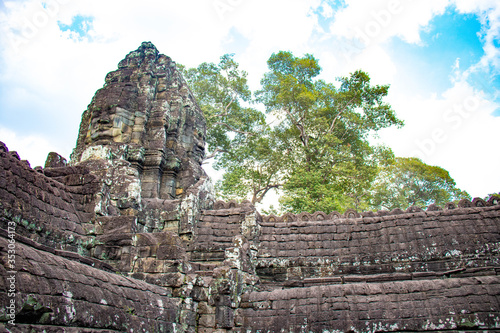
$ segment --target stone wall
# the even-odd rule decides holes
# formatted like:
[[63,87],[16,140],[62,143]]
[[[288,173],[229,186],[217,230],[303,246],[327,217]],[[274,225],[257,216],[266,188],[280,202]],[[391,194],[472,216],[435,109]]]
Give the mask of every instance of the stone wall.
[[[315,277],[339,276],[354,274],[441,272],[459,269],[482,267],[498,267],[500,263],[498,255],[500,248],[500,223],[498,205],[483,207],[453,207],[449,209],[432,211],[398,212],[394,214],[365,217],[358,217],[320,216],[328,219],[317,221],[300,221],[305,217],[310,220],[313,216],[287,216],[295,221],[281,222],[261,222],[261,233],[259,237],[257,271],[263,279],[277,281],[300,280]],[[463,201],[463,205],[472,206]]]
[[476,277],[369,283],[325,284],[320,286],[280,289],[264,292],[252,292],[244,295],[237,321],[242,330],[266,332],[279,332],[282,328],[295,332],[366,332],[395,331],[418,332],[422,331],[477,330],[499,327],[500,321],[499,297],[500,293],[500,276],[480,276]]
[[[331,214],[322,213],[261,217],[249,203],[215,202],[212,209],[192,213],[192,236],[186,238],[177,228],[144,232],[138,215],[101,215],[93,211],[99,180],[83,167],[75,166],[32,170],[27,163],[1,144],[0,169],[6,181],[0,181],[2,211],[0,237],[3,264],[0,298],[3,304],[8,304],[9,276],[7,269],[8,227],[15,223],[17,254],[16,327],[9,326],[4,306],[0,321],[12,331],[40,330],[69,332],[81,330],[156,331],[203,332],[277,331],[348,332],[400,331],[483,330],[500,328],[500,285],[499,280],[500,206],[494,198],[487,202],[477,199],[439,209],[435,206],[425,212],[414,207],[407,211]],[[167,201],[151,206],[150,220],[158,222]],[[165,217],[165,221],[180,219],[181,215]]]
[[17,225],[16,233],[33,239],[38,242],[54,248],[70,250],[75,252],[84,251],[85,226],[90,220],[93,198],[98,186],[98,181],[85,168],[73,167],[32,170],[27,161],[21,161],[16,151],[9,152],[5,144],[0,142],[0,228],[7,230],[7,221],[15,221]]
[[203,263],[208,263],[213,262],[219,265],[225,258],[225,251],[233,246],[234,237],[244,234],[243,230],[244,222],[247,216],[255,213],[255,208],[249,203],[245,203],[241,205],[232,202],[225,204],[217,202],[213,210],[204,210],[200,216],[195,229],[195,237],[188,250],[190,251],[191,261],[199,262],[203,269]]
[[[96,175],[89,172],[86,166],[65,166],[34,170],[14,152],[9,152],[5,145],[1,143],[0,170],[5,177],[0,184],[0,203],[2,207],[0,219],[1,262],[7,267],[9,234],[11,230],[16,243],[16,326],[9,326],[7,313],[3,306],[0,313],[0,325],[7,325],[11,331],[41,330],[58,331],[63,327],[65,331],[78,331],[84,328],[91,332],[103,329],[122,331],[172,331],[174,326],[181,332],[203,328],[209,331],[217,327],[233,327],[233,313],[245,288],[257,284],[257,278],[231,265],[231,260],[251,264],[232,252],[240,253],[243,244],[234,240],[252,225],[245,220],[255,215],[255,208],[248,204],[216,203],[217,209],[198,212],[188,205],[184,205],[185,213],[180,212],[182,199],[175,203],[171,216],[165,217],[166,208],[173,201],[147,199],[141,215],[108,215],[102,215],[103,210],[95,208],[102,184]],[[175,319],[171,310],[168,318],[159,320],[155,317],[137,318],[139,303],[125,302],[129,298],[142,303],[152,295],[134,296],[145,292],[144,285],[154,288],[163,297],[160,301],[174,303]],[[96,291],[109,285],[122,284],[114,278],[127,280],[126,291],[116,291],[124,301],[115,295],[106,299],[107,304],[93,304]],[[1,304],[9,304],[8,273],[5,269],[1,271],[2,281],[0,292]],[[192,217],[191,237],[183,238],[179,233],[179,219]],[[223,230],[233,229],[229,238],[225,231],[210,238],[205,238],[211,229],[209,223]],[[160,227],[158,216],[177,223],[174,229]],[[151,220],[157,227],[150,232],[140,232],[146,227],[138,222]],[[200,251],[218,255],[216,262],[200,257]],[[69,307],[74,298],[67,295],[77,295],[75,310]],[[100,276],[89,285],[88,276]],[[148,316],[156,313],[141,306]],[[191,195],[199,189],[195,187],[185,194]],[[71,316],[58,315],[64,311],[70,311]],[[198,241],[202,246],[194,246]]]
[[295,332],[341,332],[482,330],[500,327],[500,205],[493,197],[488,203],[476,198],[473,202],[461,201],[460,207],[450,204],[443,210],[433,206],[428,212],[414,207],[405,212],[400,211],[358,214],[354,212],[326,214],[322,213],[263,217],[260,234],[256,243],[258,247],[256,270],[261,282],[261,289],[243,295],[235,320],[236,327],[242,330],[269,332],[279,331],[283,328]]
[[[59,252],[44,251],[23,243],[19,238],[16,247],[16,274],[11,274],[4,264],[0,266],[0,272],[3,278],[0,282],[0,298],[1,302],[0,317],[1,321],[8,321],[9,315],[6,305],[11,303],[7,291],[11,282],[10,277],[14,275],[16,288],[15,307],[15,325],[8,326],[10,332],[42,331],[47,332],[75,331],[100,332],[104,329],[111,331],[146,332],[173,332],[175,325],[179,322],[178,301],[172,299],[166,289],[114,273],[107,272],[75,261],[76,255],[71,259],[62,257]],[[6,264],[8,243],[5,238],[0,237],[0,260]],[[31,245],[38,247],[36,243]]]

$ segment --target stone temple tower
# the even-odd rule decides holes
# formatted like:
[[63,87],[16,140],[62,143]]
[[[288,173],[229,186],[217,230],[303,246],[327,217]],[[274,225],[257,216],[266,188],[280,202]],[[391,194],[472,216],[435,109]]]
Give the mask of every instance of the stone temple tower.
[[[76,146],[71,157],[70,165],[89,165],[104,183],[95,211],[103,215],[134,214],[138,211],[144,211],[145,205],[151,207],[161,205],[175,206],[192,192],[208,179],[201,166],[204,155],[206,126],[203,115],[192,94],[173,61],[168,57],[160,53],[151,42],[144,42],[138,49],[128,54],[118,65],[118,69],[107,74],[103,88],[97,91],[86,111],[83,113]],[[203,200],[205,204],[211,201]]]

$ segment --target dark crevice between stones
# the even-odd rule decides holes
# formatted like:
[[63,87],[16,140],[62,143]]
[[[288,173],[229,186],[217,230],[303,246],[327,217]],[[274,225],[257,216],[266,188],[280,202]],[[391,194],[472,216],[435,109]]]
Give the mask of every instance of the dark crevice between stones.
[[16,323],[23,324],[34,324],[39,323],[46,324],[50,316],[50,312],[51,314],[53,310],[39,303],[33,296],[29,296],[26,302],[24,302],[22,307],[20,311],[16,316]]

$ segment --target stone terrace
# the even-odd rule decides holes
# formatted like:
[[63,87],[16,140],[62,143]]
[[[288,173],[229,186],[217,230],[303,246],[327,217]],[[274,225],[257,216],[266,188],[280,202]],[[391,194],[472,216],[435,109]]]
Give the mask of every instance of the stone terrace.
[[338,279],[345,275],[395,274],[403,279],[414,275],[480,268],[487,270],[499,266],[499,256],[491,256],[492,253],[498,254],[500,249],[500,226],[498,218],[498,206],[488,206],[482,201],[476,200],[474,204],[484,205],[486,207],[464,207],[473,205],[465,201],[460,202],[461,207],[451,209],[428,211],[413,209],[408,212],[397,212],[387,215],[380,212],[380,216],[341,218],[335,214],[331,215],[336,218],[317,221],[300,221],[305,215],[295,216],[291,222],[261,222],[261,233],[259,237],[257,271],[261,277],[271,281],[306,281],[310,278],[321,277],[334,277]]

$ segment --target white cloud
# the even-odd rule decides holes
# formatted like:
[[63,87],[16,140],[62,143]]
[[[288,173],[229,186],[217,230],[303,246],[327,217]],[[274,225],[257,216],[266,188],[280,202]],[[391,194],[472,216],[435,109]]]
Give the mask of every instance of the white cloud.
[[393,0],[377,0],[373,1],[353,0],[348,0],[344,2],[348,6],[335,14],[335,20],[330,28],[330,33],[346,37],[351,39],[356,38],[362,41],[365,45],[369,45],[381,43],[394,36],[398,36],[407,42],[417,44],[421,42],[420,37],[420,33],[434,16],[443,13],[449,2],[448,0],[409,0],[405,1]]
[[496,171],[500,168],[500,159],[491,144],[497,140],[497,130],[500,126],[500,118],[492,116],[492,112],[500,106],[486,99],[482,92],[476,90],[464,81],[460,81],[440,96],[433,96],[427,99],[423,99],[418,96],[407,96],[400,94],[396,96],[391,96],[391,103],[398,112],[398,116],[404,120],[406,124],[403,129],[389,129],[382,131],[381,140],[391,146],[397,156],[412,156],[421,158],[427,164],[440,166],[449,171],[459,187],[468,191],[472,196],[482,196],[497,191],[500,187],[500,177]]
[[318,26],[316,16],[312,14],[312,9],[317,9],[321,1],[285,0],[267,1],[263,0],[253,1],[241,1],[241,5],[226,16],[227,23],[232,25],[250,42],[244,53],[238,56],[238,60],[243,68],[249,72],[249,81],[253,89],[259,88],[259,82],[267,68],[266,62],[272,53],[282,50],[291,51],[298,56],[313,52],[313,47],[309,43],[309,39]]
[[47,156],[49,152],[57,152],[68,160],[70,151],[65,151],[60,147],[52,144],[42,137],[34,135],[20,135],[6,128],[0,127],[0,140],[8,147],[9,151],[17,151],[21,159],[28,160],[31,166],[31,167],[40,166],[44,166]]
[[392,58],[386,42],[393,37],[398,37],[409,43],[421,44],[420,33],[428,28],[429,21],[437,15],[442,14],[449,4],[449,0],[409,1],[387,0],[364,1],[358,0],[346,0],[345,7],[334,13],[334,19],[331,24],[329,33],[322,37],[324,47],[320,48],[321,59],[326,58],[330,61],[326,64],[322,60],[322,65],[325,70],[324,77],[344,76],[358,69],[363,69],[369,73],[374,84],[394,84],[396,74],[402,74],[398,69],[397,59]]
[[333,8],[327,3],[326,2],[321,5],[321,15],[326,18],[330,18],[333,16],[334,12]]
[[484,54],[480,61],[469,69],[464,72],[465,77],[473,73],[480,72],[484,72],[488,73],[492,69],[497,76],[500,72],[500,49],[498,46],[500,42],[500,5],[497,1],[485,0],[473,1],[455,0],[455,3],[457,10],[463,13],[472,13],[477,15],[482,25],[482,37]]

